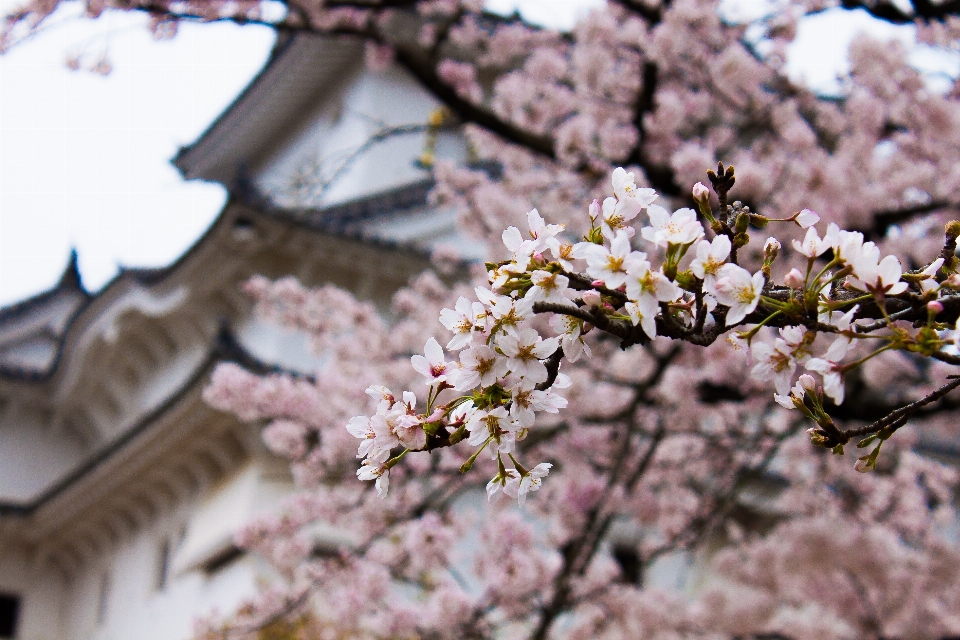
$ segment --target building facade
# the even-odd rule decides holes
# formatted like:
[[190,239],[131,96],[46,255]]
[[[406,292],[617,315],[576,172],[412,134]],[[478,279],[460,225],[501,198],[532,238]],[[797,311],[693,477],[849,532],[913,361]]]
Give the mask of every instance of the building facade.
[[186,178],[220,182],[233,194],[209,230],[176,263],[162,269],[128,269],[95,294],[83,289],[74,255],[56,288],[0,311],[0,637],[21,640],[180,640],[189,637],[196,616],[228,612],[266,576],[266,567],[233,546],[233,533],[255,514],[271,510],[292,487],[286,465],[264,449],[256,426],[206,407],[201,395],[217,362],[235,361],[260,372],[275,366],[305,370],[313,366],[303,338],[257,321],[240,285],[257,272],[272,278],[292,274],[308,284],[334,283],[387,310],[391,294],[428,266],[430,251],[440,243],[454,244],[466,259],[481,257],[477,247],[457,235],[452,212],[429,205],[430,173],[417,163],[426,145],[437,155],[463,159],[463,143],[455,131],[423,130],[438,104],[396,67],[374,72],[363,69],[362,44],[300,35],[281,38],[265,68],[207,132],[173,161]]

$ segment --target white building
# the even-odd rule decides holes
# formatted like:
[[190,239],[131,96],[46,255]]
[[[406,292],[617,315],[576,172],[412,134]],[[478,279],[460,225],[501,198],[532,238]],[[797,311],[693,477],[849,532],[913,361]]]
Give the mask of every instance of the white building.
[[[377,72],[364,71],[362,44],[299,36],[282,38],[263,71],[195,144],[183,150],[174,161],[186,178],[221,182],[235,194],[204,236],[174,264],[162,269],[124,271],[95,295],[83,290],[74,258],[54,289],[0,311],[0,640],[187,639],[195,617],[216,610],[226,613],[254,589],[263,566],[233,547],[232,531],[291,488],[285,464],[266,453],[256,428],[205,406],[200,395],[216,362],[230,359],[263,371],[269,362],[295,367],[307,364],[303,340],[257,322],[239,284],[257,272],[273,278],[292,273],[309,285],[332,281],[382,305],[410,276],[427,268],[430,248],[441,242],[456,243],[469,258],[477,250],[456,235],[452,213],[426,205],[430,174],[415,163],[429,142],[425,132],[389,137],[359,155],[353,152],[387,126],[426,123],[437,104],[411,79],[393,67]],[[438,156],[462,157],[462,143],[454,132],[432,131]]]

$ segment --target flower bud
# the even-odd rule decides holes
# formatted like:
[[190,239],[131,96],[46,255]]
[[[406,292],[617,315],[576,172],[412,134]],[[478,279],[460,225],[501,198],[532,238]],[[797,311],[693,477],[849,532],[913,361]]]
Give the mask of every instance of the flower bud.
[[601,305],[602,299],[600,293],[596,291],[590,290],[583,293],[581,297],[584,303],[589,306],[595,307]]
[[861,473],[867,473],[876,469],[876,457],[871,455],[866,455],[858,458],[854,466],[855,470]]
[[589,205],[589,209],[588,211],[591,221],[595,221],[599,219],[601,215],[601,210],[600,203],[598,199],[594,199],[592,203]]
[[932,301],[927,303],[926,307],[929,318],[932,319],[936,317],[939,313],[943,312],[944,308],[940,302],[936,301]]
[[693,199],[698,201],[709,197],[709,189],[699,181],[693,186],[692,193]]
[[804,209],[793,216],[793,220],[802,228],[806,229],[816,224],[820,220],[820,216],[814,211],[808,209]]
[[735,229],[738,235],[741,234],[745,234],[748,229],[750,221],[750,214],[740,213],[737,217],[735,221]]
[[791,289],[799,289],[803,287],[804,281],[804,277],[801,271],[797,268],[793,268],[788,272],[784,278],[784,284]]
[[949,222],[945,226],[945,235],[950,238],[957,239],[960,235],[960,221],[954,220]]
[[960,274],[954,273],[941,283],[941,288],[950,288],[956,290],[960,290]]
[[769,236],[764,245],[764,253],[765,259],[772,261],[777,257],[781,248],[781,243],[775,238]]

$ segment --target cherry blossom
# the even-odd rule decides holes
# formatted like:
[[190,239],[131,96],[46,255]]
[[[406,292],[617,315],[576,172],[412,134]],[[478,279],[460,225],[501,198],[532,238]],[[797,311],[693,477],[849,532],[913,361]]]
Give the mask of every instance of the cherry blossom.
[[719,303],[730,307],[726,319],[727,326],[731,326],[741,321],[757,307],[765,281],[762,273],[758,272],[751,276],[748,271],[737,265],[727,264],[720,269],[713,291],[714,295]]
[[712,241],[702,240],[697,244],[696,256],[689,266],[696,277],[704,281],[704,290],[713,291],[717,276],[721,268],[730,254],[731,244],[729,237],[725,235],[718,235]]
[[426,377],[429,385],[437,385],[446,382],[451,372],[450,363],[446,362],[442,348],[435,338],[431,337],[427,341],[424,348],[424,356],[418,355],[411,356],[411,363],[415,371]]
[[670,215],[665,208],[656,205],[650,205],[647,210],[650,217],[651,226],[642,228],[641,233],[644,239],[659,246],[666,247],[670,245],[685,245],[693,242],[704,234],[702,225],[697,219],[696,213],[690,208],[681,208]]
[[604,282],[607,287],[615,289],[625,284],[627,277],[627,271],[632,264],[642,261],[646,258],[646,254],[631,250],[630,238],[625,232],[619,231],[611,242],[609,249],[605,246],[585,242],[577,244],[572,252],[575,258],[586,260],[587,264],[586,273],[593,278]]

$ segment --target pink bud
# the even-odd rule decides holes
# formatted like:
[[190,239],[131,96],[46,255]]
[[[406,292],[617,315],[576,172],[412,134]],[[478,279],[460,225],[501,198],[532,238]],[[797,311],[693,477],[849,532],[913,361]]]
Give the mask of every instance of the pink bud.
[[930,315],[934,317],[940,313],[943,312],[944,308],[940,302],[936,301],[932,301],[927,303],[927,310]]
[[598,292],[590,290],[583,293],[581,297],[586,305],[591,306],[599,306],[602,300],[601,296]]
[[595,199],[589,206],[589,215],[592,220],[595,220],[599,218],[601,214],[601,209],[599,199]]
[[707,187],[698,181],[693,187],[692,192],[693,198],[698,201],[707,198],[709,195],[709,191]]
[[538,262],[542,262],[544,261],[544,257],[542,253],[538,251],[534,252],[532,256],[534,260]]
[[591,286],[597,287],[601,287],[605,284],[603,280],[596,280],[592,281]]
[[804,282],[804,275],[797,269],[793,267],[786,275],[784,279],[785,285],[792,289],[798,289],[802,287]]

